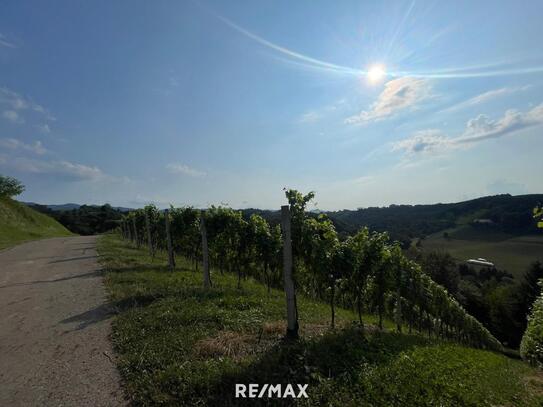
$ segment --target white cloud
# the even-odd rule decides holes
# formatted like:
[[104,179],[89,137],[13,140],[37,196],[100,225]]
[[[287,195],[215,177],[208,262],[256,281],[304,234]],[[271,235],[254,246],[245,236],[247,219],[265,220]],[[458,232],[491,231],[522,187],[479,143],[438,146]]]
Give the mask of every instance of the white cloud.
[[496,98],[507,95],[526,90],[530,88],[530,86],[523,86],[521,87],[507,87],[496,89],[489,91],[483,93],[473,97],[463,102],[459,103],[441,111],[442,112],[448,112],[462,109],[464,108],[482,104]]
[[42,141],[37,141],[32,144],[26,144],[23,142],[16,139],[10,138],[0,138],[0,148],[3,148],[13,150],[21,150],[31,152],[35,154],[42,155],[46,153],[47,151],[41,142]]
[[21,123],[24,121],[15,110],[7,110],[2,113],[2,115],[3,117],[8,120],[14,123]]
[[0,103],[10,105],[12,109],[16,110],[25,109],[29,107],[28,101],[25,100],[22,96],[17,93],[6,88],[0,88]]
[[4,105],[6,109],[3,113],[4,118],[9,120],[23,122],[22,112],[31,110],[43,116],[47,120],[54,121],[55,119],[44,107],[34,102],[30,99],[22,96],[16,92],[4,87],[0,87],[0,105]]
[[455,137],[449,137],[438,130],[427,130],[416,133],[409,138],[393,143],[392,151],[401,150],[411,154],[426,152],[435,152],[447,150],[464,146],[469,146],[484,140],[501,137],[528,128],[541,125],[543,124],[543,103],[526,112],[521,112],[514,110],[509,110],[505,112],[504,116],[497,120],[491,120],[485,115],[480,115],[473,119],[469,120],[463,133]]
[[51,161],[31,159],[20,157],[18,157],[8,161],[8,165],[12,168],[18,171],[27,173],[51,175],[63,179],[70,181],[74,181],[97,180],[105,177],[104,173],[99,168],[62,160],[63,161]]
[[15,48],[17,48],[17,46],[12,42],[7,39],[4,35],[0,33],[0,47]]
[[194,169],[184,164],[172,163],[171,163],[167,165],[167,169],[173,174],[180,174],[187,175],[193,177],[201,177],[206,176],[205,172]]
[[439,130],[435,129],[430,129],[417,132],[411,137],[394,143],[392,149],[394,151],[403,150],[409,153],[416,153],[434,151],[438,149],[443,149],[450,145],[451,141]]
[[367,111],[363,111],[358,114],[345,119],[345,123],[350,124],[357,124],[380,120],[390,117],[408,108],[412,108],[422,101],[431,96],[430,85],[428,81],[424,79],[407,77],[403,77],[389,81],[385,84],[385,88],[376,100]]
[[[8,169],[24,173],[48,175],[54,176],[56,180],[77,181],[117,180],[113,177],[108,176],[95,166],[89,166],[64,160],[50,160],[8,155],[1,155],[0,165]],[[39,141],[33,145],[27,145],[12,139],[3,139],[0,146],[16,150],[19,149],[30,150],[40,155],[45,150]]]

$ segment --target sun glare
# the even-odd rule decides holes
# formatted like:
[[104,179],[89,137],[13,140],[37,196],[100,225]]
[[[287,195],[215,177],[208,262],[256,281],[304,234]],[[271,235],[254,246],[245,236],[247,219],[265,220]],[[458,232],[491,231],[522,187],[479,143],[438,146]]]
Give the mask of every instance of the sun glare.
[[386,75],[386,71],[384,66],[382,65],[372,65],[367,72],[367,77],[370,83],[376,83],[381,81]]

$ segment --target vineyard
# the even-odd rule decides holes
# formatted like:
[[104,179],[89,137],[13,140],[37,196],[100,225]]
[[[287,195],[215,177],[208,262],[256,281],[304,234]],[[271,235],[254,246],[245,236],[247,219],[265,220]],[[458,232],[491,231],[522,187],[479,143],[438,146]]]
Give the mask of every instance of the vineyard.
[[175,208],[160,212],[153,204],[131,212],[122,219],[120,229],[122,236],[138,247],[146,246],[153,259],[158,251],[167,252],[170,271],[175,272],[175,256],[180,256],[190,261],[194,270],[198,270],[202,263],[202,284],[206,289],[213,285],[212,269],[219,273],[237,273],[237,287],[241,288],[249,277],[265,284],[268,289],[285,287],[287,302],[287,337],[298,337],[298,318],[296,300],[296,291],[329,304],[331,329],[335,326],[336,307],[356,310],[359,324],[363,326],[363,312],[377,314],[379,329],[383,329],[384,317],[393,320],[398,332],[405,330],[457,342],[478,348],[500,351],[502,347],[486,328],[464,310],[459,303],[421,271],[419,265],[404,256],[398,243],[391,241],[386,233],[370,232],[366,227],[343,240],[339,238],[332,222],[324,214],[317,217],[308,216],[306,206],[314,197],[313,193],[304,195],[294,190],[287,190],[286,195],[289,205],[282,208],[282,225],[272,225],[256,213],[246,220],[240,212],[226,207],[213,207],[202,211],[189,207]]

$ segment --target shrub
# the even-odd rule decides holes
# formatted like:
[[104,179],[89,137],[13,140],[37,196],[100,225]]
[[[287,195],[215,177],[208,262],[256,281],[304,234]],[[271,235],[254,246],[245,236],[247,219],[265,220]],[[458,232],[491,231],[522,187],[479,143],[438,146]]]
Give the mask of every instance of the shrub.
[[[528,317],[528,325],[521,342],[520,349],[521,357],[528,362],[541,368],[543,368],[543,294],[541,294],[534,303],[530,314]],[[543,283],[540,279],[540,285]]]

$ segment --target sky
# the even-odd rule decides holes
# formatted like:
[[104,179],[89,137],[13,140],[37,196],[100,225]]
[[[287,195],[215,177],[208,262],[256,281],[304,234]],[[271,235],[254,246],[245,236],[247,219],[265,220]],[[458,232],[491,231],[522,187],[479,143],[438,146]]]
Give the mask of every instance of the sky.
[[285,203],[283,187],[316,192],[315,208],[330,210],[397,204],[454,202],[487,195],[543,193],[543,46],[543,1],[323,1],[317,0],[215,1],[211,0],[157,1],[56,0],[52,2],[5,0],[0,3],[0,174],[18,177],[27,187],[19,200],[50,204],[70,202],[135,207],[147,204],[206,207],[212,205],[274,209]]

